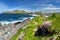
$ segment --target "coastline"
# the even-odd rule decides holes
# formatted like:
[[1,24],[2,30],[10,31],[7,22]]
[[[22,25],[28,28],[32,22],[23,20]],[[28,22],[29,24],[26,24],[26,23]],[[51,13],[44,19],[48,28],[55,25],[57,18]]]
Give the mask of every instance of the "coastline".
[[[1,31],[1,35],[0,35],[2,38],[0,38],[2,40],[4,39],[3,38],[5,39],[4,40],[9,40],[17,31],[17,30],[21,28],[29,22],[32,18],[31,17],[29,18],[30,17],[26,18],[20,23],[19,21],[15,21],[11,23],[11,21],[8,25],[8,23],[3,25],[0,24],[2,28],[3,29],[0,29],[4,31]],[[5,23],[6,23],[6,22],[5,21]],[[4,36],[5,36],[6,37],[4,37]]]
[[12,23],[13,24],[18,22],[22,22],[27,19],[30,18],[31,19],[35,17],[26,17],[28,18],[23,18],[23,20],[19,20],[13,21],[0,21],[0,22],[3,26],[5,23],[6,25]]
[[[23,18],[23,20],[19,20],[13,21],[0,21],[0,22],[2,25],[7,24],[19,22],[23,22],[25,20],[29,18],[28,16],[27,18]],[[34,17],[29,17],[32,19]]]
[[32,15],[26,14],[21,14],[23,13],[19,14],[9,14],[11,13],[7,14],[2,14],[4,13],[0,14],[0,22],[2,25],[11,23],[20,22],[21,22],[28,18],[33,17]]

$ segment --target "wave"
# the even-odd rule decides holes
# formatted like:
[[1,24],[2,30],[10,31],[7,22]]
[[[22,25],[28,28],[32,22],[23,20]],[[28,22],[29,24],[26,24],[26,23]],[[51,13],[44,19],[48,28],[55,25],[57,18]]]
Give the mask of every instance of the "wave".
[[31,19],[34,17],[27,17],[25,18],[24,18],[21,20],[9,21],[0,21],[0,22],[2,25],[11,23],[22,22],[28,18],[32,18]]

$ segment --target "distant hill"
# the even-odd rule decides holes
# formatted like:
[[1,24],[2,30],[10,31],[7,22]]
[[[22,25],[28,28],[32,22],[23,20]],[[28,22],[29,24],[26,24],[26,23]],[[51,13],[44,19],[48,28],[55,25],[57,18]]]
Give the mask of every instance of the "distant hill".
[[43,16],[47,14],[48,15],[52,14],[51,13],[47,13],[40,11],[36,11],[28,12],[24,10],[14,10],[10,11],[6,11],[2,13],[7,14],[15,13],[16,14],[25,13],[29,14],[27,13],[39,15],[43,15]]
[[6,11],[2,13],[28,13],[33,14],[31,13],[40,15],[42,12],[40,11],[36,11],[32,12],[34,11],[30,12],[26,12],[25,10],[14,10],[10,11]]
[[23,10],[14,10],[12,11],[6,11],[2,13],[29,13]]

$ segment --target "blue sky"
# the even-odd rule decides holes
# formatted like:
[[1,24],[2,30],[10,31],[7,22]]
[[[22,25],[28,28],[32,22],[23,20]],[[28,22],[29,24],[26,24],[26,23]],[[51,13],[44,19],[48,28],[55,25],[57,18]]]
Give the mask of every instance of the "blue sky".
[[0,0],[0,12],[7,11],[16,10],[16,9],[20,10],[33,11],[38,11],[41,10],[39,11],[50,12],[59,12],[60,10],[60,0]]

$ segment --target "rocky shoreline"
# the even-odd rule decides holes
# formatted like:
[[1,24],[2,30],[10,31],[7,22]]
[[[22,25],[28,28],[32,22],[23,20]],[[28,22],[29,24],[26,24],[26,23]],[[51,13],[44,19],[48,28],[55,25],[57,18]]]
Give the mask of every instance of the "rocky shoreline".
[[28,18],[26,19],[22,22],[11,23],[9,24],[4,24],[4,27],[0,22],[0,40],[9,40],[17,31],[17,30],[27,24],[31,19],[32,18]]

